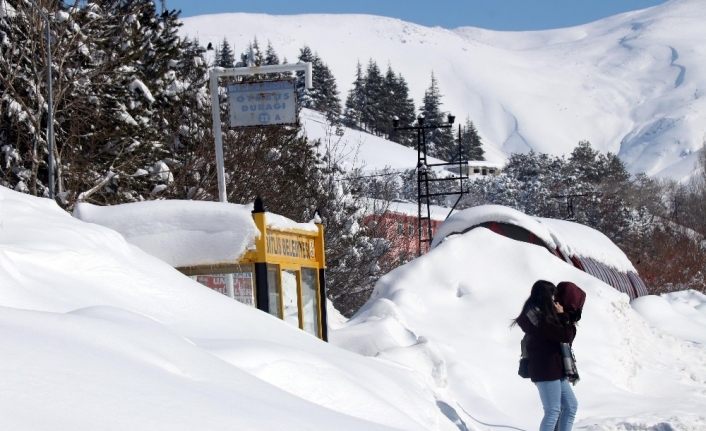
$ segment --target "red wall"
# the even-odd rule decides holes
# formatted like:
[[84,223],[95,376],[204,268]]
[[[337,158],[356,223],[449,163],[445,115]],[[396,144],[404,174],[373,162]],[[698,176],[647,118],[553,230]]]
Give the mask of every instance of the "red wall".
[[[390,242],[390,251],[385,259],[392,261],[408,260],[417,255],[418,236],[417,229],[417,217],[398,213],[387,212],[381,215],[371,215],[363,218],[363,223],[367,226],[372,228],[380,236],[386,239]],[[442,221],[431,220],[432,232],[435,233]],[[423,238],[426,238],[427,222],[425,219],[422,224],[423,234]],[[428,248],[429,243],[422,243],[423,251]]]

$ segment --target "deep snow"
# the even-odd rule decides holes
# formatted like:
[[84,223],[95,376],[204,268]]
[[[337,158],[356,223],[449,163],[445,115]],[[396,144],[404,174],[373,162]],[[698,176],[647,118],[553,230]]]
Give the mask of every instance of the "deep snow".
[[23,430],[223,430],[282,430],[367,429],[454,430],[453,426],[438,409],[433,393],[414,372],[391,363],[364,358],[325,343],[269,315],[232,300],[201,285],[130,244],[115,231],[73,218],[49,200],[27,196],[0,186],[0,336],[3,340],[0,366],[3,382],[0,394],[0,428]]
[[[700,337],[706,328],[706,296],[692,292],[641,298],[648,306],[635,306],[645,317],[632,310],[626,296],[552,256],[543,248],[510,240],[482,228],[449,238],[424,256],[386,275],[377,285],[373,299],[350,321],[331,319],[331,346],[274,318],[207,289],[126,242],[123,237],[109,229],[72,218],[49,200],[31,197],[0,187],[0,336],[3,340],[0,369],[4,377],[0,397],[0,427],[7,429],[58,430],[130,429],[337,430],[384,429],[445,431],[503,429],[482,423],[535,429],[541,411],[534,386],[516,376],[520,331],[509,326],[534,279],[573,280],[587,291],[588,297],[575,346],[582,378],[576,389],[579,400],[579,430],[698,430],[706,428],[706,349]],[[690,326],[670,327],[674,313]]]
[[703,125],[706,120],[706,44],[706,4],[701,0],[671,0],[659,6],[618,15],[580,26],[555,30],[524,32],[501,32],[468,27],[453,30],[425,27],[396,19],[365,15],[310,15],[218,14],[185,18],[181,34],[198,39],[204,45],[210,42],[216,45],[226,38],[237,52],[243,52],[255,36],[263,48],[269,40],[281,57],[294,62],[301,47],[308,44],[334,72],[343,102],[354,79],[356,61],[365,64],[372,57],[383,70],[389,64],[406,78],[418,107],[433,72],[438,79],[445,109],[452,112],[462,121],[467,115],[474,121],[484,142],[488,160],[501,161],[511,152],[534,150],[554,154],[567,154],[581,140],[589,140],[597,149],[619,154],[632,172],[683,179],[693,173],[698,152],[706,139]]
[[[628,297],[593,277],[558,259],[542,247],[512,240],[482,228],[449,237],[424,256],[390,272],[379,281],[370,300],[346,325],[332,335],[335,343],[365,355],[380,357],[404,364],[426,376],[430,385],[456,404],[450,404],[467,423],[505,424],[527,430],[536,429],[541,416],[541,407],[534,385],[516,376],[521,329],[509,327],[528,295],[532,283],[538,279],[575,282],[587,292],[587,300],[574,346],[582,379],[575,388],[579,403],[576,428],[598,430],[700,430],[706,428],[706,347],[703,343],[705,296],[692,294],[688,310],[673,297],[643,297],[639,302],[658,302],[657,310],[639,306],[646,319],[631,308]],[[670,322],[663,319],[664,315],[679,318]],[[465,416],[466,411],[477,420]]]

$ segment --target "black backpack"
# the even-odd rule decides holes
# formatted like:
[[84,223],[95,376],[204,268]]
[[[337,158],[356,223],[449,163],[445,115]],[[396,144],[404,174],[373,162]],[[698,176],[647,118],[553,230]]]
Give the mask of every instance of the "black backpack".
[[519,363],[518,375],[523,378],[530,378],[529,371],[529,358],[527,348],[527,344],[529,340],[529,335],[525,334],[521,341],[521,357]]

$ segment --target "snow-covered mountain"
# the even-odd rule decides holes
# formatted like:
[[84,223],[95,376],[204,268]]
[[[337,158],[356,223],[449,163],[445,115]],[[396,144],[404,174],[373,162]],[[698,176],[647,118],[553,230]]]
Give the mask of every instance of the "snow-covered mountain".
[[706,139],[706,76],[706,3],[702,0],[671,0],[662,5],[618,15],[584,25],[564,29],[527,32],[501,32],[469,27],[454,29],[432,28],[384,17],[364,15],[310,15],[278,16],[239,13],[197,16],[184,19],[182,34],[198,38],[202,44],[219,43],[225,38],[240,52],[255,37],[264,44],[269,40],[280,55],[294,62],[301,47],[307,45],[318,52],[334,73],[344,100],[354,76],[356,62],[366,63],[372,57],[383,69],[388,63],[405,77],[418,105],[433,72],[439,81],[445,108],[462,119],[468,116],[475,122],[491,158],[497,159],[512,152],[533,150],[555,154],[566,154],[581,140],[588,139],[597,149],[618,153],[631,171],[683,179],[693,173],[698,152]]

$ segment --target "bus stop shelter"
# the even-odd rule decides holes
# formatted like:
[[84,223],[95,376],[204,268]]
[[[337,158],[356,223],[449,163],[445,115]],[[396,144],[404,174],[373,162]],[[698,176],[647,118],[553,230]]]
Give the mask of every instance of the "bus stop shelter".
[[321,223],[298,223],[279,215],[265,211],[262,201],[258,199],[253,207],[227,203],[177,200],[140,202],[111,206],[97,206],[85,203],[77,204],[73,215],[82,220],[106,226],[121,233],[128,242],[165,261],[181,272],[208,287],[241,302],[271,314],[323,340],[327,340],[324,229]]

